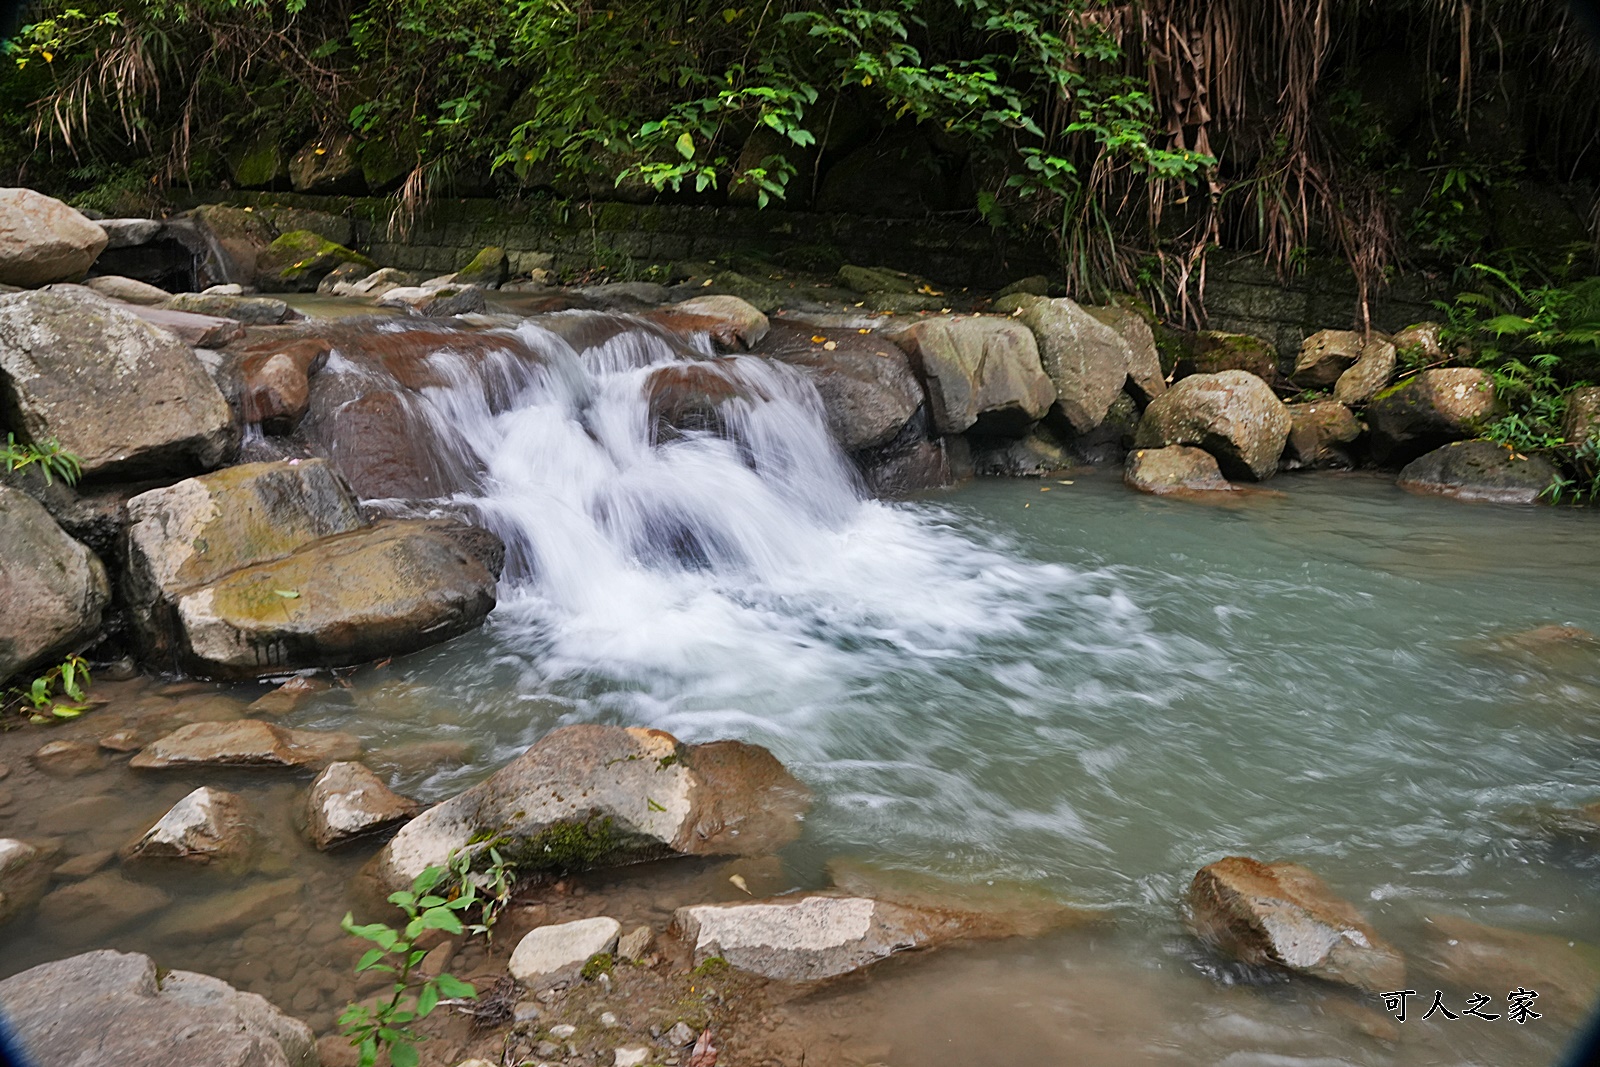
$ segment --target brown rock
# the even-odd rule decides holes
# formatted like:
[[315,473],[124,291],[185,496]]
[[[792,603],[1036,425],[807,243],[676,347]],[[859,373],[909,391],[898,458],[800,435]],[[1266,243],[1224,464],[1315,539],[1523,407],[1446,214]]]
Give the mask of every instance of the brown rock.
[[1430,322],[1423,322],[1406,327],[1394,335],[1392,341],[1399,353],[1407,356],[1408,363],[1412,365],[1443,362],[1448,357],[1441,340],[1442,324]]
[[106,246],[109,237],[103,229],[71,207],[61,201],[27,188],[0,188],[0,284],[29,287],[81,278]]
[[1344,447],[1358,439],[1363,431],[1362,425],[1344,404],[1334,401],[1317,402],[1287,405],[1291,418],[1291,425],[1283,458],[1284,469],[1325,468],[1347,468],[1353,466],[1352,459]]
[[1567,1023],[1575,1023],[1585,1018],[1600,997],[1600,948],[1564,938],[1522,932],[1483,925],[1455,915],[1430,915],[1423,956],[1437,970],[1443,982],[1464,993],[1480,993],[1494,997],[1501,1006],[1487,1006],[1484,1011],[1504,1011],[1507,990],[1518,987],[1533,989],[1539,994],[1534,1010],[1547,1011]]
[[247,719],[231,722],[206,722],[189,724],[145,747],[129,762],[132,767],[146,769],[212,766],[265,767],[295,767],[316,766],[360,756],[360,743],[355,737],[345,733],[287,729],[258,720]]
[[1600,435],[1600,387],[1586,387],[1572,390],[1567,396],[1567,408],[1563,428],[1563,435],[1570,444],[1582,446]]
[[1344,330],[1321,330],[1305,338],[1302,343],[1291,378],[1295,385],[1305,388],[1326,388],[1334,384],[1345,371],[1358,361],[1361,356],[1365,340],[1361,332]]
[[39,920],[64,933],[64,939],[81,945],[96,942],[166,907],[171,901],[169,894],[157,887],[129,880],[116,871],[104,871],[81,881],[69,883],[52,890],[40,903]]
[[1199,937],[1226,954],[1255,965],[1277,967],[1376,992],[1399,988],[1405,977],[1405,960],[1350,904],[1340,898],[1312,871],[1291,863],[1264,864],[1254,859],[1234,856],[1210,864],[1198,871],[1189,889],[1190,923]]
[[1475,436],[1504,410],[1495,395],[1492,380],[1486,372],[1472,368],[1443,368],[1423,371],[1379,392],[1368,405],[1367,416],[1381,455],[1414,456],[1452,440]]
[[1393,344],[1376,337],[1371,337],[1363,344],[1360,357],[1353,366],[1341,374],[1334,387],[1334,400],[1344,404],[1361,404],[1373,397],[1387,385],[1396,369],[1396,350]]
[[769,320],[762,312],[743,299],[730,295],[712,295],[692,298],[647,317],[655,319],[676,330],[706,328],[713,338],[728,347],[734,347],[732,342],[737,341],[746,349],[754,348],[768,332]]
[[248,884],[237,889],[211,895],[200,901],[187,903],[182,909],[168,915],[151,933],[152,938],[163,941],[176,940],[206,941],[235,935],[287,908],[296,907],[302,900],[304,885],[297,877]]
[[117,857],[114,850],[104,849],[85,853],[74,857],[56,866],[51,873],[52,881],[81,881],[99,872]]
[[1261,481],[1275,475],[1292,423],[1290,412],[1260,377],[1243,371],[1232,370],[1214,374],[1195,374],[1181,380],[1147,407],[1135,437],[1135,447],[1153,449],[1173,445],[1190,445],[1205,449],[1216,457],[1224,475]]
[[1213,374],[1229,371],[1247,372],[1272,385],[1282,384],[1276,347],[1266,340],[1249,335],[1206,330],[1184,335],[1181,354],[1174,371],[1175,380],[1199,374]]
[[0,924],[7,922],[29,908],[40,899],[49,883],[54,856],[51,851],[13,838],[0,838]]
[[329,765],[317,778],[309,791],[305,811],[307,834],[318,849],[326,851],[352,841],[392,829],[406,822],[423,809],[420,803],[392,792],[382,780],[362,764],[353,762],[336,762]]
[[268,434],[285,435],[292,432],[308,411],[310,399],[310,379],[324,364],[332,348],[328,341],[318,338],[302,338],[248,354],[239,364],[241,411],[246,422],[257,424]]
[[332,689],[332,683],[323,678],[311,676],[298,676],[290,679],[248,705],[245,710],[248,717],[280,717],[295,711],[307,698]]
[[1137,449],[1129,452],[1124,471],[1124,484],[1136,490],[1157,495],[1187,492],[1236,491],[1236,487],[1223,477],[1213,456],[1201,449],[1184,446],[1171,446],[1157,449]]
[[31,759],[38,768],[55,777],[74,777],[97,770],[103,765],[100,751],[96,745],[85,741],[57,740],[46,743],[34,752]]
[[200,348],[219,348],[246,335],[244,325],[235,319],[151,306],[129,305],[127,310],[142,321],[167,331],[189,346]]

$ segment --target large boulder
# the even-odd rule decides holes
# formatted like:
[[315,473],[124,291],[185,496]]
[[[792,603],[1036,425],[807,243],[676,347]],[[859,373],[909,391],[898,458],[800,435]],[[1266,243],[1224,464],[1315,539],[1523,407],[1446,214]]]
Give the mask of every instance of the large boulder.
[[21,491],[0,484],[0,686],[18,672],[54,661],[91,640],[99,631],[110,592],[104,565],[87,547],[67,535],[39,502]]
[[1233,491],[1237,488],[1223,477],[1214,457],[1202,449],[1186,446],[1169,446],[1164,448],[1132,450],[1127,456],[1124,472],[1124,483],[1131,488],[1155,495],[1220,491]]
[[1016,319],[1026,325],[1034,335],[1043,369],[1056,389],[1056,407],[1078,434],[1087,433],[1102,424],[1113,401],[1120,395],[1135,357],[1124,336],[1069,299],[1023,298]]
[[36,966],[0,982],[0,1002],[14,1035],[40,1065],[67,1065],[114,1064],[118,1067],[171,1067],[175,1064],[203,1064],[207,1067],[318,1067],[313,1032],[256,994],[244,993],[214,977],[185,971],[162,971],[149,956],[100,950]]
[[940,316],[919,320],[894,336],[926,383],[935,429],[942,434],[972,433],[991,436],[1020,436],[1049,410],[1056,398],[1055,387],[1043,369],[1033,333],[1024,325],[996,317]]
[[1463,501],[1529,505],[1537,503],[1552,484],[1558,473],[1555,467],[1541,456],[1521,454],[1503,445],[1481,439],[1445,445],[1414,460],[1401,470],[1397,482],[1400,487],[1412,492],[1447,496]]
[[342,480],[321,459],[245,465],[142,494],[129,501],[128,564],[123,584],[145,652],[197,672],[226,677],[251,677],[409,652],[452,637],[478,624],[495,603],[494,586],[503,555],[493,536],[449,520],[396,521],[365,527]]
[[1085,311],[1120,334],[1129,349],[1128,386],[1142,402],[1147,403],[1163,393],[1167,387],[1153,331],[1147,318],[1132,308],[1113,305],[1109,306],[1084,306]]
[[1291,378],[1294,384],[1303,388],[1316,388],[1325,389],[1333,385],[1346,370],[1356,363],[1361,356],[1365,340],[1364,334],[1357,331],[1324,329],[1310,335],[1302,342]]
[[160,474],[216,467],[232,452],[237,440],[231,409],[194,352],[171,335],[88,289],[72,286],[0,296],[0,403],[10,424],[30,440],[54,440],[81,460],[85,476]]
[[26,188],[0,188],[0,284],[29,287],[82,278],[108,243],[106,231],[63,202]]
[[1322,879],[1306,868],[1290,863],[1265,864],[1251,858],[1234,856],[1211,863],[1196,873],[1188,893],[1189,921],[1199,937],[1222,952],[1249,964],[1288,970],[1378,993],[1399,988],[1405,977],[1405,959],[1350,904],[1335,894]]
[[189,479],[133,497],[128,504],[127,564],[123,580],[125,598],[132,609],[133,623],[145,647],[152,652],[168,650],[176,639],[173,612],[178,598],[241,568],[285,557],[329,535],[352,532],[364,526],[355,503],[338,474],[323,460],[248,464]]
[[1364,428],[1347,406],[1335,401],[1318,401],[1288,405],[1292,422],[1283,457],[1284,469],[1329,468],[1348,468],[1354,465],[1347,447],[1360,437]]
[[1369,400],[1385,387],[1393,376],[1397,363],[1397,353],[1394,343],[1372,336],[1364,343],[1358,360],[1340,375],[1334,386],[1334,400],[1344,404],[1361,404]]
[[1379,460],[1407,460],[1451,441],[1477,436],[1503,412],[1488,372],[1473,368],[1441,368],[1425,370],[1377,393],[1369,403],[1366,412]]
[[367,191],[357,144],[350,134],[337,134],[307,142],[289,162],[288,175],[295,192],[333,194],[358,194]]
[[757,354],[797,367],[815,387],[822,400],[830,430],[843,449],[853,451],[880,446],[892,441],[924,402],[923,390],[902,350],[874,334],[862,335],[853,330],[775,327],[757,350]]
[[810,795],[764,748],[731,741],[686,745],[661,730],[578,724],[553,731],[485,781],[423,813],[401,829],[372,862],[371,875],[386,891],[407,887],[425,867],[445,864],[451,853],[492,842],[523,871],[575,869],[620,864],[672,855],[743,855],[769,852],[796,838]]
[[1244,371],[1233,370],[1212,374],[1195,374],[1181,380],[1150,404],[1141,421],[1134,440],[1137,448],[1160,448],[1170,445],[1193,445],[1214,454],[1224,474],[1230,477],[1263,480],[1275,474],[1293,420],[1287,408],[1260,377]]
[[1563,427],[1563,434],[1568,443],[1580,448],[1600,436],[1600,387],[1583,387],[1570,391],[1567,396],[1567,406]]
[[279,234],[269,218],[251,209],[214,204],[200,206],[185,215],[168,221],[167,229],[171,236],[189,248],[199,264],[199,281],[203,284],[235,283],[253,285],[257,276],[258,260]]
[[450,520],[390,521],[320,540],[281,559],[248,566],[179,596],[174,607],[183,642],[178,651],[178,661],[196,673],[222,678],[246,678],[277,674],[312,666],[351,664],[412,652],[455,637],[479,625],[495,605],[497,570],[504,551],[493,536]]

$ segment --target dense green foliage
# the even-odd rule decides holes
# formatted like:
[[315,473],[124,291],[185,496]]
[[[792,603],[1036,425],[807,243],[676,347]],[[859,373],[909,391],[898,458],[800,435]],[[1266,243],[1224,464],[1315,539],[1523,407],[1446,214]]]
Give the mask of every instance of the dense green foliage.
[[1597,166],[1595,65],[1558,2],[1283,0],[765,0],[613,5],[594,0],[72,0],[42,3],[17,39],[1,91],[23,104],[0,119],[0,161],[21,180],[80,193],[101,210],[134,208],[173,182],[283,186],[288,155],[316,140],[353,135],[366,188],[398,195],[400,222],[437,194],[672,197],[760,204],[813,202],[831,167],[867,145],[885,146],[881,168],[923,173],[932,211],[963,211],[1054,245],[1074,290],[1136,287],[1170,294],[1198,287],[1200,257],[1214,245],[1258,249],[1287,271],[1318,249],[1342,253],[1367,289],[1408,258],[1447,267],[1498,253],[1564,258],[1594,254],[1581,205],[1559,204],[1543,233],[1503,223],[1525,177],[1587,175]]

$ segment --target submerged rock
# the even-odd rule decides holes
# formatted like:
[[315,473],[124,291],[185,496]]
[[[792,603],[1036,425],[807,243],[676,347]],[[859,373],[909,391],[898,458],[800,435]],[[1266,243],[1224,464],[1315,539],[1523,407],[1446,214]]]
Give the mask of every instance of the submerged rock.
[[323,851],[394,828],[415,816],[423,808],[419,803],[395,793],[372,771],[360,763],[344,761],[330,764],[313,783],[307,797],[305,813],[307,835],[318,849]]
[[271,345],[250,353],[241,360],[238,367],[240,409],[246,422],[259,425],[265,434],[286,435],[292,432],[308,412],[310,399],[310,378],[323,367],[331,351],[330,343],[318,338],[304,338],[284,343]]
[[1170,446],[1157,449],[1136,449],[1128,454],[1124,472],[1124,482],[1129,488],[1156,495],[1201,492],[1236,491],[1237,487],[1223,477],[1214,457],[1202,449],[1185,446]]
[[0,188],[0,284],[29,287],[79,279],[85,274],[108,243],[108,235],[104,229],[64,202],[26,188]]
[[64,940],[73,945],[87,945],[99,941],[157,913],[172,902],[171,896],[159,887],[129,880],[116,870],[99,872],[79,881],[52,890],[40,903],[39,918],[52,929],[61,931]]
[[68,286],[0,297],[0,398],[11,426],[30,441],[54,440],[81,459],[85,476],[159,474],[214,468],[234,449],[236,439],[231,408],[194,353],[170,334],[146,323],[131,310],[82,287]]
[[130,767],[145,769],[208,767],[291,767],[322,766],[335,761],[352,759],[360,755],[360,743],[353,735],[337,732],[288,729],[257,720],[246,719],[226,722],[201,722],[188,724],[146,746],[130,760]]
[[1600,997],[1600,948],[1563,938],[1504,929],[1480,924],[1461,917],[1441,914],[1428,916],[1423,956],[1437,971],[1443,982],[1461,991],[1495,995],[1501,1006],[1488,1005],[1485,1011],[1504,1011],[1504,995],[1508,988],[1519,986],[1538,991],[1535,1010],[1549,1011],[1567,1024],[1583,1020]]
[[1150,404],[1141,420],[1135,439],[1136,448],[1153,449],[1173,445],[1190,445],[1204,449],[1216,457],[1223,472],[1230,477],[1263,480],[1274,476],[1293,421],[1288,409],[1259,376],[1242,371],[1232,370],[1214,374],[1198,374],[1183,378]]
[[17,673],[55,661],[91,640],[98,632],[111,595],[103,563],[82,544],[67,535],[39,502],[19,490],[0,484],[0,545],[4,554],[0,564],[0,686]]
[[444,864],[452,853],[491,841],[523,871],[577,869],[620,864],[670,855],[756,854],[779,848],[799,835],[799,817],[809,805],[809,793],[764,748],[731,741],[687,746],[663,731],[580,724],[555,730],[484,782],[424,812],[401,829],[372,862],[371,875],[386,891],[407,887],[425,867]]
[[0,838],[0,924],[4,924],[38,902],[49,885],[54,856],[48,851],[14,838]]
[[1198,871],[1189,889],[1190,922],[1197,935],[1215,948],[1248,964],[1281,968],[1378,993],[1399,988],[1405,977],[1405,959],[1347,902],[1336,896],[1323,880],[1304,867],[1289,863],[1264,864],[1251,858],[1233,856],[1215,862]]
[[241,992],[217,978],[186,971],[159,972],[154,960],[141,954],[100,950],[37,966],[0,982],[0,997],[15,1035],[40,1064],[114,1064],[118,1067],[171,1067],[175,1064],[203,1064],[207,1067],[315,1067],[317,1060],[312,1032],[258,995]]
[[610,953],[617,947],[621,926],[617,920],[607,917],[598,917],[540,927],[525,935],[517,945],[509,961],[509,973],[526,988],[536,991],[576,979],[589,958],[601,953]]
[[200,787],[184,797],[138,838],[124,846],[120,854],[124,863],[155,860],[176,860],[200,864],[239,865],[254,848],[255,836],[243,799],[239,795],[208,787]]
[[171,941],[207,941],[234,935],[285,910],[294,909],[302,900],[304,883],[296,877],[257,882],[224,892],[211,894],[199,901],[186,903],[184,907],[166,915],[151,931],[151,939],[164,943]]
[[1557,469],[1542,456],[1519,454],[1508,447],[1489,441],[1476,440],[1449,444],[1416,459],[1401,470],[1397,482],[1400,487],[1412,492],[1448,496],[1462,501],[1529,505],[1538,503],[1557,475]]
[[975,433],[992,436],[1020,436],[1050,409],[1056,398],[1055,387],[1043,369],[1034,336],[1024,325],[996,317],[942,316],[918,320],[893,337],[908,354],[927,387],[935,429],[941,434]]

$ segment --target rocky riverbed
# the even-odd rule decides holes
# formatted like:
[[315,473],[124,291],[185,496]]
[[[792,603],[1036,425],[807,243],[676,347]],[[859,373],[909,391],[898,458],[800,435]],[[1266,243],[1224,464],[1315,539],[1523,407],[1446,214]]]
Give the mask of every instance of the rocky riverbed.
[[[1085,308],[1029,278],[996,293],[946,293],[925,279],[868,268],[753,278],[686,265],[673,282],[564,286],[510,277],[504,254],[489,248],[453,275],[424,279],[378,265],[296,219],[296,229],[230,209],[202,209],[179,227],[240,280],[189,295],[94,271],[101,250],[166,239],[165,220],[89,220],[30,191],[2,190],[4,278],[29,287],[0,297],[0,395],[18,451],[0,483],[0,672],[16,686],[81,653],[94,673],[85,708],[50,686],[0,737],[0,935],[8,977],[0,999],[47,1062],[65,1061],[126,1017],[124,1062],[158,1055],[167,1018],[221,1041],[208,1062],[342,1064],[352,1055],[335,1022],[345,1004],[373,1000],[386,977],[353,970],[364,948],[338,921],[394,919],[382,898],[433,865],[496,848],[518,877],[490,938],[428,934],[423,965],[474,981],[478,1016],[442,1010],[426,1022],[425,1062],[661,1064],[970,1061],[986,1047],[1039,1056],[1051,1028],[999,1005],[1008,983],[1073,1015],[1063,1027],[1100,1036],[1106,1063],[1184,1059],[1182,1010],[1157,1011],[1150,1042],[1125,1004],[1103,1026],[1078,1014],[1094,981],[1191,1006],[1208,1018],[1207,1050],[1297,1056],[1292,1029],[1314,1028],[1342,1062],[1427,1058],[1429,1045],[1384,1012],[1383,994],[1410,980],[1452,990],[1537,981],[1555,1035],[1574,1027],[1597,991],[1595,955],[1579,938],[1476,922],[1453,912],[1390,914],[1385,890],[1314,833],[1230,833],[1223,818],[1158,865],[1162,878],[1093,898],[1038,884],[1043,853],[1008,853],[1017,878],[944,878],[821,847],[805,830],[853,806],[950,820],[944,862],[982,853],[958,824],[996,801],[938,766],[976,743],[962,736],[914,758],[852,740],[931,700],[924,722],[887,737],[912,750],[972,700],[990,724],[1030,720],[1067,691],[1076,709],[1164,708],[1186,679],[1209,679],[1147,744],[1207,733],[1218,680],[1280,654],[1233,633],[1213,649],[1193,632],[1169,642],[1158,590],[1123,591],[1129,563],[1073,554],[1038,563],[1011,546],[951,539],[951,516],[865,504],[1002,474],[1046,508],[1084,486],[1124,480],[1145,507],[1293,508],[1296,496],[1261,487],[1284,471],[1372,466],[1411,492],[1485,502],[1535,504],[1555,469],[1474,437],[1501,408],[1483,371],[1437,365],[1408,374],[1400,354],[1443,355],[1428,324],[1390,336],[1323,330],[1291,357],[1252,337],[1172,330],[1133,304]],[[1457,636],[1480,645],[1457,669],[1489,692],[1519,693],[1532,677],[1552,705],[1580,707],[1596,689],[1590,632],[1523,615]],[[1576,884],[1592,873],[1593,806],[1552,744],[1523,768],[1540,803],[1523,815],[1501,797],[1486,811]],[[1027,798],[1061,776],[1027,763],[1043,744],[1096,781],[1129,759],[1126,737],[1089,745],[1090,721],[1049,726],[985,772],[996,791],[1018,785],[996,823],[1027,817],[1100,850],[1068,796],[1034,812]],[[1016,1030],[930,1041],[921,1008],[965,987]],[[1511,1062],[1553,1050],[1505,1024],[1488,1039]],[[1165,565],[1204,584],[1188,557],[1228,538],[1215,526]],[[1068,691],[1036,684],[1051,661],[1090,664]],[[67,1029],[66,991],[94,982],[98,1005]],[[1167,905],[1178,926],[1119,914],[1133,901]],[[1131,528],[1155,545],[1172,511],[1143,511]],[[1141,976],[1127,960],[1182,962],[1184,978]],[[523,723],[474,751],[475,720]],[[354,318],[296,312],[312,289]],[[816,730],[853,755],[819,757],[800,740]],[[1262,756],[1287,776],[1304,738]],[[44,462],[58,448],[76,458],[81,481]],[[826,720],[829,703],[864,715],[843,727]],[[1227,631],[1230,593],[1214,591],[1214,619]],[[1055,630],[1072,635],[1062,648],[1026,644]],[[976,667],[943,685],[940,660]],[[1229,746],[1189,772],[1209,780]],[[175,954],[189,977],[155,981]],[[1282,663],[1273,697],[1298,692]],[[797,766],[750,735],[806,755]],[[1346,584],[1396,567],[1369,561]],[[75,957],[109,947],[145,956]]]

